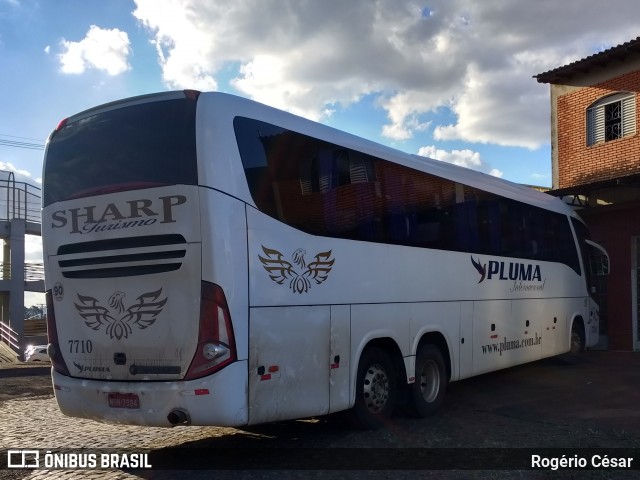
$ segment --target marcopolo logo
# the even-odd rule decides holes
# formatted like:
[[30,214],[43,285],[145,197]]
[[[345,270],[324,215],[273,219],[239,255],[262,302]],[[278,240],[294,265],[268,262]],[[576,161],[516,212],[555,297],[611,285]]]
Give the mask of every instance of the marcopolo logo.
[[491,260],[483,264],[479,259],[477,260],[470,256],[472,264],[480,276],[478,283],[482,283],[486,280],[498,280],[502,281],[507,280],[515,282],[510,290],[511,292],[522,291],[543,290],[547,279],[542,279],[542,273],[540,265],[528,263],[510,262]]

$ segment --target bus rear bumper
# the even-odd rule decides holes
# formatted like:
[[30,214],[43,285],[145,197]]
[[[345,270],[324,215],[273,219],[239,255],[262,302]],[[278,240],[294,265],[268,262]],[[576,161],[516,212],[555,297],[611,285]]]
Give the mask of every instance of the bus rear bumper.
[[248,423],[247,388],[247,361],[238,361],[226,367],[213,375],[192,381],[164,381],[130,382],[78,379],[62,375],[52,369],[52,378],[56,400],[61,411],[65,415],[112,423],[165,427],[180,425],[190,425],[241,426]]

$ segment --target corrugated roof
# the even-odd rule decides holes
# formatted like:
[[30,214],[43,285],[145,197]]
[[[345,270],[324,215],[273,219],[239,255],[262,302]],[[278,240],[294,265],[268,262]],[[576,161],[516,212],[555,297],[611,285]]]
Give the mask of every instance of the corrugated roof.
[[569,79],[578,74],[584,74],[595,68],[604,67],[615,61],[621,61],[630,55],[640,53],[640,36],[630,41],[608,49],[585,58],[543,73],[538,74],[533,77],[540,83],[545,83],[556,84]]

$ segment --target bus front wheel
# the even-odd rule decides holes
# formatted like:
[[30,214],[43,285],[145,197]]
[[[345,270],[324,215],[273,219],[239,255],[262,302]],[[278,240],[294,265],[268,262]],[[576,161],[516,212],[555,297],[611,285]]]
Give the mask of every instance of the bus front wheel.
[[582,324],[577,321],[573,323],[571,334],[571,339],[570,354],[575,356],[581,354],[585,349],[585,333]]
[[390,418],[395,406],[397,391],[397,381],[395,368],[391,358],[387,352],[377,347],[368,347],[362,354],[358,367],[355,403],[352,412],[354,418],[358,426],[370,429],[380,428]]
[[421,347],[418,352],[416,357],[415,376],[415,382],[409,385],[410,393],[409,412],[415,416],[420,417],[425,417],[434,413],[438,410],[443,403],[447,382],[446,366],[441,352],[439,348],[432,344],[428,344]]

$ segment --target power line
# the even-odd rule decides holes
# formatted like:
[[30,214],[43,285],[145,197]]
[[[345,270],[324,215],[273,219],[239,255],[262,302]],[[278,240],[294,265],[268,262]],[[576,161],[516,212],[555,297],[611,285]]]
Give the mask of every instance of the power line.
[[40,138],[26,137],[13,135],[5,134],[0,134],[0,136],[4,137],[19,138],[17,139],[28,140],[34,140],[38,141],[42,140]]
[[2,139],[0,137],[0,146],[5,146],[10,147],[27,149],[42,150],[45,148],[45,145],[40,143],[35,143],[18,141]]
[[[0,146],[4,146],[16,148],[30,149],[39,150],[43,150],[46,146],[38,140],[41,140],[35,138],[4,134],[0,133],[0,137],[9,137],[7,138],[0,138]],[[37,142],[30,142],[26,140],[33,140]]]

